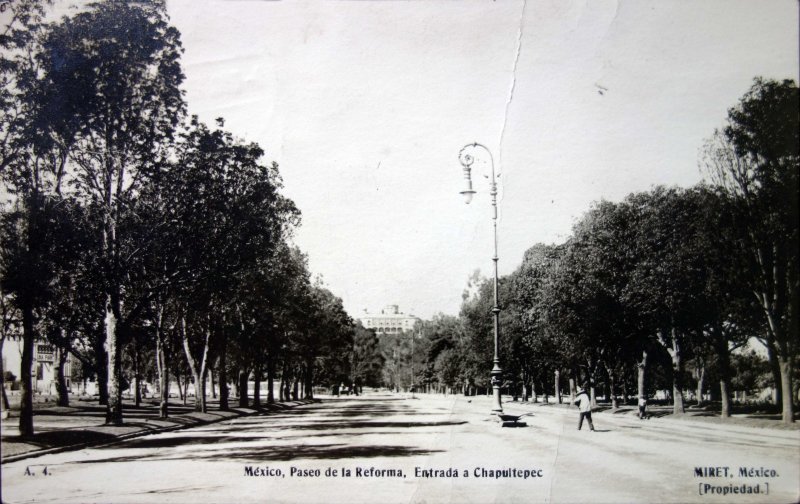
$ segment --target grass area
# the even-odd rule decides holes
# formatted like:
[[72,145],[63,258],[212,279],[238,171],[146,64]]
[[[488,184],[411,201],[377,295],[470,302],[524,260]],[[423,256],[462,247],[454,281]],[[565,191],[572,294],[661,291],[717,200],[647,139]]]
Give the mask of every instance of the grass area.
[[[721,418],[721,402],[709,402],[699,406],[695,404],[687,404],[684,414],[673,415],[673,407],[665,401],[650,402],[647,407],[647,413],[650,418],[664,418],[688,421],[698,421],[715,424],[736,425],[745,427],[762,428],[772,428],[784,430],[800,430],[800,408],[795,407],[795,423],[785,425],[782,421],[781,406],[769,404],[732,404],[732,416],[728,418]],[[635,404],[622,404],[614,410],[609,403],[599,402],[597,407],[593,409],[596,413],[620,415],[637,415],[638,409]],[[568,397],[561,404],[551,401],[546,404],[539,401],[538,405],[561,408],[570,408]],[[509,400],[509,404],[527,404],[519,401],[513,402]]]
[[[727,418],[721,417],[721,402],[712,402],[699,406],[695,404],[686,406],[684,414],[673,414],[673,407],[669,404],[648,404],[647,411],[650,417],[697,421],[715,424],[735,425],[758,428],[772,428],[786,430],[800,430],[800,413],[795,408],[795,424],[783,424],[780,407],[773,405],[762,405],[748,404],[732,406],[732,416]],[[638,411],[636,407],[626,405],[613,412],[623,410],[627,413],[635,415]],[[599,409],[611,410],[610,406],[606,404]]]

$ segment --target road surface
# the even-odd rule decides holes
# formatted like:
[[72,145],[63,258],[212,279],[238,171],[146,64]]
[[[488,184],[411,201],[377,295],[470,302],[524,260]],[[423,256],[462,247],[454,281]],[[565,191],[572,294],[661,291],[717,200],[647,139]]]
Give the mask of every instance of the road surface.
[[2,502],[76,503],[103,502],[149,503],[256,502],[394,503],[619,502],[797,502],[800,495],[800,432],[723,426],[707,423],[662,419],[641,421],[631,415],[595,414],[596,432],[577,431],[577,409],[505,404],[506,413],[532,412],[525,428],[503,428],[488,416],[489,398],[466,398],[461,396],[412,398],[387,395],[368,395],[334,399],[262,416],[251,416],[176,432],[151,435],[114,445],[29,459],[2,465]]

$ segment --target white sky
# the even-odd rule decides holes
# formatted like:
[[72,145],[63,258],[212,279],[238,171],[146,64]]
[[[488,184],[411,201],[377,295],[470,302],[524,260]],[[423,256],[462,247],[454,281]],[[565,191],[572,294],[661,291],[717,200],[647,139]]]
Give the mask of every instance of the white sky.
[[457,153],[465,144],[478,141],[491,149],[503,185],[499,229],[500,274],[508,274],[518,266],[525,250],[536,242],[562,242],[569,236],[572,224],[598,199],[618,200],[656,184],[691,185],[702,178],[697,166],[698,149],[759,74],[768,78],[798,78],[798,5],[796,1],[527,1],[350,1],[306,2],[169,0],[172,22],[182,33],[188,109],[208,122],[223,115],[228,130],[249,141],[257,141],[280,166],[286,192],[304,213],[295,241],[309,255],[312,272],[321,274],[352,316],[390,304],[427,319],[436,312],[457,314],[469,274],[478,267],[488,276],[492,266],[491,211],[485,178],[472,176],[479,194],[468,207],[459,194],[463,179]]

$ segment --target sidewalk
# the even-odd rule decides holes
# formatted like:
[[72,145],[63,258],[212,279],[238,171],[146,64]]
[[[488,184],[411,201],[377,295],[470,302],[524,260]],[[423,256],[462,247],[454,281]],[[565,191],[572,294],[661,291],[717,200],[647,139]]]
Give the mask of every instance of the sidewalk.
[[130,400],[123,400],[123,426],[105,425],[105,406],[98,405],[96,399],[86,400],[70,397],[70,407],[58,407],[52,402],[34,403],[34,439],[22,439],[18,432],[19,410],[11,410],[11,416],[0,421],[0,431],[2,438],[2,463],[9,462],[50,453],[81,449],[87,447],[114,443],[119,441],[149,434],[186,428],[254,414],[289,408],[314,401],[310,400],[292,401],[267,405],[263,403],[260,409],[232,407],[227,411],[220,411],[217,401],[209,401],[207,413],[194,412],[191,401],[185,406],[180,402],[169,402],[169,418],[164,419],[158,418],[158,402],[151,399],[143,400],[137,409]]
[[[772,436],[780,437],[796,443],[800,438],[800,413],[796,413],[794,424],[785,424],[780,421],[780,414],[747,413],[735,413],[730,418],[720,418],[719,413],[688,405],[684,414],[674,415],[672,405],[649,405],[647,409],[648,421],[655,425],[676,425],[687,424],[710,430],[722,430],[744,434],[751,434],[763,430],[770,431]],[[517,414],[536,411],[562,415],[576,415],[577,407],[569,404],[568,399],[559,404],[553,401],[547,402],[528,402],[508,400],[503,402],[503,407],[506,413]],[[593,417],[600,421],[604,419],[624,420],[639,423],[638,407],[624,404],[615,410],[607,404],[602,404],[592,411]],[[472,402],[489,404],[490,398],[486,396],[472,396],[467,398]]]

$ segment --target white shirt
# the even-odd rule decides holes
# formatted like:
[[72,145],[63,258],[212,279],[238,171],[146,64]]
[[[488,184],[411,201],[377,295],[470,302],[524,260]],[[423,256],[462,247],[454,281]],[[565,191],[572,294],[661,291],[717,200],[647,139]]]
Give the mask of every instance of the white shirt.
[[591,400],[587,392],[583,391],[578,394],[576,398],[576,402],[579,402],[579,408],[581,412],[587,412],[591,411]]

